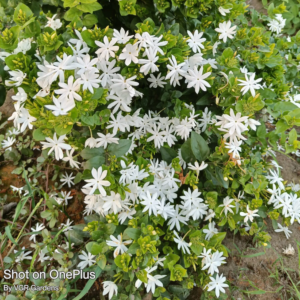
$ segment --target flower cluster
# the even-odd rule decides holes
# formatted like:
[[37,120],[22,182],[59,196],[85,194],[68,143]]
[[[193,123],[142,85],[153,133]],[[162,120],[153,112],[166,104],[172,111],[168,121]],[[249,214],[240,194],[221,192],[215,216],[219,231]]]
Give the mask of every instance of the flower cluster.
[[[0,37],[0,45],[5,51],[1,52],[0,58],[5,64],[3,81],[7,89],[13,88],[15,93],[12,98],[15,110],[8,119],[14,127],[5,133],[1,139],[4,155],[13,155],[25,136],[32,134],[33,139],[41,144],[41,151],[36,151],[39,173],[47,175],[45,189],[38,192],[46,199],[40,214],[43,221],[31,228],[32,247],[40,250],[39,261],[46,268],[58,263],[64,268],[94,269],[106,279],[103,283],[103,294],[114,300],[124,293],[132,298],[140,299],[140,291],[145,290],[161,300],[165,294],[179,296],[168,288],[168,281],[176,282],[182,293],[197,285],[202,287],[207,295],[218,298],[228,285],[224,276],[218,270],[229,254],[222,244],[227,230],[236,230],[242,235],[254,236],[258,246],[266,246],[270,239],[262,219],[269,216],[277,225],[276,231],[290,236],[288,225],[300,220],[299,191],[297,183],[288,188],[280,175],[280,167],[274,160],[269,163],[268,156],[275,158],[276,152],[297,153],[299,146],[296,129],[287,130],[300,123],[297,101],[297,88],[290,83],[298,72],[294,43],[300,43],[295,36],[292,41],[278,35],[286,24],[280,13],[272,21],[263,19],[270,31],[259,25],[248,28],[248,20],[234,18],[246,9],[239,3],[229,3],[216,9],[214,25],[206,16],[186,30],[175,24],[157,26],[151,18],[137,24],[135,33],[125,24],[120,28],[97,28],[86,22],[89,15],[81,18],[86,6],[75,2],[63,19],[41,13],[45,21],[30,19],[32,12],[24,3],[16,9],[16,29],[10,29]],[[56,250],[39,242],[41,238],[51,245],[51,234],[47,228],[53,229],[58,220],[58,214],[66,214],[66,210],[77,197],[82,199],[84,225],[68,218],[59,225],[54,241],[60,244]],[[14,264],[33,259],[32,251],[15,251]],[[123,14],[130,15],[135,6],[120,0],[120,8]],[[11,187],[24,197],[35,197],[30,189]],[[35,169],[22,166],[23,176],[32,177]],[[90,11],[99,10],[98,2],[91,0]],[[159,12],[168,8],[167,0],[163,10],[161,1],[156,3]],[[16,34],[15,44],[11,45],[5,38],[11,34],[11,41]],[[287,57],[281,55],[274,42],[281,51],[290,51]],[[53,174],[53,186],[49,187],[49,173]],[[283,225],[276,222],[279,215],[283,216]],[[26,29],[23,22],[30,21],[32,25]],[[204,3],[200,10],[206,12],[208,8]],[[80,19],[72,20],[70,11]],[[90,240],[83,247],[84,237]],[[64,1],[65,7],[70,7],[69,1]]]

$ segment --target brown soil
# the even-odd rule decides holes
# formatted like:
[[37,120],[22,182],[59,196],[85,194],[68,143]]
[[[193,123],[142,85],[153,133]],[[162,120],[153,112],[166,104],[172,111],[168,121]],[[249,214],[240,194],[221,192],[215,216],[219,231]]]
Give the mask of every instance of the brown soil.
[[267,10],[264,8],[262,3],[261,0],[249,0],[247,1],[246,1],[249,6],[249,9],[254,9],[261,13],[267,14]]
[[13,89],[12,89],[7,92],[6,99],[4,103],[0,108],[0,112],[1,112],[4,119],[6,119],[10,117],[15,110],[13,104],[13,100],[12,102],[11,95],[12,97],[14,93]]

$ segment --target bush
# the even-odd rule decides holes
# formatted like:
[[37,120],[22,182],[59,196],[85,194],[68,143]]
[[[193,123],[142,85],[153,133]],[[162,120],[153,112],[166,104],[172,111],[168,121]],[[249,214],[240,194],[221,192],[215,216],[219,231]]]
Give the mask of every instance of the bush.
[[[14,188],[21,196],[12,224],[7,225],[2,236],[1,252],[10,239],[14,244],[4,259],[4,268],[39,270],[71,271],[77,268],[95,273],[77,298],[81,299],[99,276],[105,278],[103,294],[112,299],[141,299],[144,293],[151,291],[156,299],[186,299],[194,285],[202,287],[205,299],[225,298],[226,279],[218,270],[228,255],[228,250],[222,243],[227,231],[252,236],[257,246],[267,246],[270,240],[263,219],[270,218],[275,228],[289,236],[287,226],[300,219],[298,186],[287,187],[280,175],[280,168],[276,161],[276,152],[294,153],[299,147],[295,126],[300,125],[300,112],[297,91],[299,80],[297,57],[300,41],[297,34],[292,37],[281,35],[285,22],[282,16],[286,9],[284,5],[269,7],[270,18],[247,10],[244,1],[148,1],[141,3],[130,0],[105,2],[90,0],[72,1],[67,0],[16,3],[2,7],[1,22],[6,28],[0,37],[2,90],[14,88],[14,113],[9,119],[15,125],[1,136],[4,156],[18,165],[15,174],[21,174],[27,183],[23,189]],[[37,291],[24,293],[27,299],[63,299],[72,293],[77,277],[51,282],[59,286],[58,291],[41,294]],[[85,224],[59,223],[59,217],[66,214],[72,197],[83,198]],[[17,246],[25,228],[32,220],[36,226],[31,228],[31,252]],[[27,220],[20,233],[16,222],[18,218]],[[277,223],[279,216],[283,217],[283,226]],[[13,294],[17,299],[20,294],[15,290]],[[40,142],[43,151],[38,152]]]

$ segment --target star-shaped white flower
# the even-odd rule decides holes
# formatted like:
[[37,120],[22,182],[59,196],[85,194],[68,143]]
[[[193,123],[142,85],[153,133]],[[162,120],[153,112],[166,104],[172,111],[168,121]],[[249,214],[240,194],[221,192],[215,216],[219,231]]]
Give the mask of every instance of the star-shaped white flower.
[[231,21],[226,21],[222,23],[219,23],[219,28],[216,28],[215,31],[220,33],[219,39],[223,39],[223,42],[226,43],[227,39],[227,38],[232,39],[233,39],[234,35],[236,32],[236,26],[231,27]]
[[46,137],[46,141],[48,142],[41,142],[42,146],[43,144],[43,149],[47,149],[47,148],[51,147],[51,148],[48,153],[48,155],[53,151],[55,152],[55,156],[56,160],[64,159],[63,158],[63,149],[66,150],[71,150],[71,146],[63,142],[66,137],[66,135],[64,135],[60,136],[57,140],[57,136],[55,132],[53,138],[53,139]]
[[84,180],[89,183],[85,185],[84,188],[92,187],[92,188],[89,193],[89,195],[92,195],[95,191],[97,188],[102,196],[106,196],[106,192],[103,186],[109,186],[112,184],[108,181],[103,179],[105,178],[107,174],[107,170],[102,171],[102,167],[99,167],[97,171],[94,167],[92,170],[92,173],[93,179]]

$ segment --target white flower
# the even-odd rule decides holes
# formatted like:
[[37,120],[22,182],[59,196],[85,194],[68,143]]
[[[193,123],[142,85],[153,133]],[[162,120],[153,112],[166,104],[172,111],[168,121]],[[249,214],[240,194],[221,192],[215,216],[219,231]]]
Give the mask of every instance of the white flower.
[[114,78],[116,73],[120,70],[120,67],[115,67],[116,61],[115,59],[109,62],[108,60],[108,62],[104,60],[100,61],[100,63],[96,65],[98,66],[98,67],[103,73],[100,75],[99,80],[101,80],[101,85],[104,87],[111,85],[112,83],[111,79],[113,79]]
[[74,101],[66,100],[61,101],[53,96],[53,99],[54,105],[45,105],[46,108],[50,110],[52,110],[53,115],[57,116],[62,115],[67,115],[69,111],[73,109],[75,107],[75,103]]
[[139,61],[137,57],[139,52],[137,45],[127,44],[124,49],[123,49],[121,54],[119,55],[119,59],[124,60],[126,65],[129,66],[131,62],[134,62],[136,65]]
[[67,184],[70,189],[71,185],[74,185],[74,182],[72,181],[75,177],[76,176],[72,177],[73,173],[72,172],[69,176],[66,172],[65,175],[62,175],[63,178],[59,180],[64,183],[61,185],[63,185]]
[[214,235],[218,233],[218,231],[215,227],[215,223],[214,221],[210,223],[209,222],[208,229],[203,229],[203,231],[206,235],[205,238],[206,240],[210,240],[213,236]]
[[147,75],[151,70],[151,73],[153,73],[160,70],[158,68],[155,64],[159,58],[158,56],[154,56],[156,55],[151,48],[146,50],[145,52],[147,56],[147,59],[139,59],[138,63],[143,65],[142,67],[141,65],[140,72],[143,73],[145,75]]
[[74,222],[69,219],[68,218],[66,223],[61,223],[60,227],[58,228],[61,229],[63,228],[63,232],[66,232],[72,230],[72,226],[70,225]]
[[232,201],[233,203],[234,199],[232,199],[228,196],[223,199],[223,203],[224,204],[220,205],[220,207],[224,207],[224,209],[222,211],[224,210],[225,215],[227,216],[228,211],[232,213],[233,213],[232,209],[231,208],[235,207],[234,205],[230,205]]
[[147,193],[140,196],[140,197],[144,200],[139,203],[145,206],[143,210],[143,212],[144,212],[148,211],[149,215],[155,214],[153,215],[157,216],[158,210],[160,206],[160,202],[157,197],[157,193],[154,193],[151,197],[151,195],[148,190]]
[[61,21],[59,20],[61,19],[58,19],[54,20],[56,16],[56,14],[51,18],[47,17],[48,21],[46,25],[46,27],[49,27],[53,29],[54,30],[59,29],[62,25]]
[[95,148],[97,144],[97,142],[95,138],[93,137],[88,138],[85,142],[85,147]]
[[83,91],[87,89],[93,94],[94,92],[93,88],[99,88],[99,83],[101,83],[101,81],[99,78],[99,74],[96,73],[91,71],[88,71],[81,75],[82,82],[83,84],[82,89]]
[[[42,224],[38,223],[36,224],[36,228],[33,227],[32,229],[31,227],[31,231],[35,233],[36,232],[38,233],[46,227]],[[34,234],[30,236],[29,240],[33,240],[36,244],[36,234]]]
[[92,172],[93,179],[84,180],[89,183],[85,185],[84,188],[92,187],[92,188],[89,193],[89,195],[92,195],[95,191],[97,188],[102,196],[106,196],[106,192],[103,186],[109,186],[112,184],[108,181],[104,180],[107,174],[107,170],[102,171],[102,167],[99,167],[97,171],[95,168],[93,168],[91,174]]
[[239,141],[235,139],[233,142],[229,143],[225,143],[225,148],[229,149],[228,153],[232,153],[232,157],[235,159],[239,159],[240,157],[239,151],[240,152],[242,151],[241,147],[240,147],[243,141]]
[[278,171],[277,173],[275,170],[270,170],[268,171],[272,174],[266,176],[267,179],[269,180],[270,184],[278,184],[278,185],[281,190],[285,190],[285,188],[283,182],[284,181],[283,178],[279,177]]
[[109,299],[110,299],[115,295],[113,294],[117,295],[118,293],[118,288],[116,284],[114,282],[110,281],[104,281],[103,284],[103,295],[109,294],[108,295]]
[[12,99],[21,103],[25,102],[27,99],[27,94],[24,90],[24,89],[19,87],[18,90],[17,94],[11,97]]
[[276,32],[278,35],[284,27],[286,22],[286,19],[283,19],[282,15],[280,14],[276,14],[275,17],[276,18],[269,21],[271,22],[267,24],[272,32]]
[[194,53],[201,52],[201,49],[204,49],[204,47],[202,44],[202,43],[207,40],[204,38],[200,38],[203,36],[203,32],[198,32],[198,30],[196,30],[193,35],[190,31],[187,31],[188,35],[189,35],[190,39],[187,40],[187,42],[189,46],[193,51]]
[[75,99],[81,102],[82,98],[77,92],[80,90],[81,82],[82,84],[81,78],[79,78],[74,82],[74,78],[75,77],[71,76],[68,79],[68,84],[61,82],[58,85],[62,88],[54,91],[57,94],[62,95],[58,98],[63,100],[68,99],[74,102],[74,98]]
[[13,53],[16,54],[22,52],[24,54],[26,54],[27,51],[31,49],[32,39],[30,38],[26,38],[28,39],[24,39],[19,42],[17,47],[18,48],[14,49]]
[[288,227],[282,226],[282,225],[278,223],[278,225],[279,229],[276,229],[275,232],[284,232],[285,235],[288,240],[290,236],[290,234],[293,232],[289,230]]
[[65,202],[66,205],[68,205],[68,200],[72,199],[74,197],[72,196],[71,195],[71,191],[68,192],[68,193],[64,191],[61,192],[62,198],[58,198],[61,199],[61,203],[64,202]]
[[223,42],[226,43],[227,39],[227,38],[232,39],[233,39],[235,32],[236,34],[235,28],[236,30],[236,26],[231,27],[231,21],[226,22],[225,20],[223,23],[219,23],[219,28],[216,28],[215,31],[220,33],[219,39],[223,39]]
[[[73,70],[77,67],[73,64],[74,58],[71,54],[69,56],[65,53],[64,53],[62,59],[58,56],[56,57],[57,61],[52,64],[44,66],[49,70],[45,75],[46,76],[50,76],[49,83],[50,84],[54,81],[59,77],[60,82],[64,82],[65,78],[65,70]],[[42,79],[40,76],[37,81]]]
[[53,139],[46,137],[46,141],[49,141],[47,142],[41,142],[42,146],[43,144],[43,149],[47,149],[47,148],[51,147],[51,148],[48,153],[48,155],[53,151],[55,152],[55,156],[56,160],[64,159],[63,158],[63,149],[66,150],[71,150],[71,146],[67,144],[64,143],[64,139],[66,138],[66,135],[63,135],[59,137],[59,139],[58,140],[55,132],[53,138]]
[[176,134],[177,134],[183,139],[187,140],[192,130],[193,126],[192,122],[185,117],[185,119],[181,120],[179,124],[175,126],[175,130]]
[[121,195],[112,191],[111,190],[111,195],[103,197],[104,202],[105,201],[102,207],[103,211],[106,212],[111,211],[115,214],[119,213],[122,209],[128,209],[129,201],[125,199],[126,200],[122,200],[121,197]]
[[242,117],[240,112],[238,112],[235,116],[235,114],[232,108],[230,110],[230,115],[224,114],[221,117],[219,116],[216,117],[219,121],[214,124],[217,126],[221,126],[220,130],[223,131],[227,132],[224,136],[225,141],[229,136],[231,142],[237,138],[242,139],[246,139],[242,136],[242,132],[246,131],[247,130],[247,126],[242,122],[245,122],[248,118],[248,116],[246,116]]
[[[208,269],[208,274],[212,275],[216,272],[219,273],[218,267],[225,263],[224,261],[226,258],[222,256],[223,254],[223,252],[216,251],[216,252],[211,255],[205,255],[203,263],[206,265],[201,269],[204,270]],[[211,250],[210,248],[209,250]]]
[[100,47],[96,52],[96,54],[98,54],[100,60],[104,59],[107,61],[108,61],[110,57],[115,57],[115,52],[118,51],[119,47],[114,45],[117,43],[117,39],[114,38],[113,37],[109,43],[108,38],[107,36],[104,36],[103,43],[99,41],[95,41],[95,44],[99,46]]
[[168,225],[170,226],[170,230],[172,230],[175,226],[177,230],[180,231],[181,225],[181,223],[187,225],[188,218],[186,216],[185,217],[181,211],[179,214],[179,205],[176,205],[175,207],[175,211],[174,216],[170,217],[170,218],[167,224]]
[[245,74],[245,79],[247,80],[237,80],[241,82],[241,83],[237,85],[240,85],[244,87],[241,90],[242,93],[243,91],[243,95],[247,93],[250,90],[252,96],[255,97],[255,91],[256,89],[260,89],[262,88],[261,84],[258,83],[262,81],[262,78],[256,79],[255,81],[255,73],[252,73],[249,79],[247,74]]
[[12,149],[12,147],[11,147],[14,143],[16,141],[15,138],[9,137],[7,139],[2,141],[1,144],[2,144],[2,148],[5,148],[5,151],[11,151]]
[[125,44],[134,36],[132,35],[128,36],[129,32],[130,31],[127,31],[125,32],[124,28],[121,28],[120,31],[119,31],[115,29],[114,30],[113,37],[118,40],[116,41],[120,44]]
[[88,252],[88,253],[84,251],[82,251],[82,254],[78,257],[82,260],[77,266],[78,268],[83,269],[87,267],[88,265],[89,267],[91,266],[96,262],[95,257],[95,255],[92,255],[92,254]]
[[258,209],[252,211],[251,209],[250,211],[248,204],[247,207],[247,213],[241,212],[240,214],[241,216],[245,216],[244,221],[244,223],[247,223],[249,219],[252,223],[253,222],[253,218],[256,216],[260,216],[259,215],[255,213],[258,212]]
[[46,247],[39,252],[39,257],[38,262],[41,262],[42,263],[48,260],[49,260],[53,259],[49,256],[46,256],[46,253],[48,253],[48,251]]
[[186,78],[189,82],[187,87],[190,88],[190,87],[194,87],[195,88],[195,92],[198,94],[200,89],[201,90],[205,91],[207,90],[206,87],[211,87],[209,83],[208,82],[203,79],[205,79],[210,76],[211,72],[206,72],[208,73],[203,74],[203,67],[202,65],[199,71],[195,65],[194,70],[190,69],[188,71],[189,75],[184,76],[186,77]]
[[153,294],[155,292],[156,286],[161,287],[163,287],[163,285],[161,281],[159,279],[163,278],[168,275],[157,275],[153,276],[149,274],[147,275],[148,281],[146,284],[146,290],[149,294],[150,290]]
[[122,234],[117,236],[119,237],[117,238],[116,238],[112,235],[110,235],[110,239],[112,240],[106,240],[107,245],[116,248],[114,251],[114,257],[116,257],[120,254],[127,252],[128,248],[125,246],[132,243],[132,240],[123,241],[122,238]]
[[23,82],[26,76],[26,74],[19,70],[15,70],[13,71],[9,71],[9,73],[11,77],[9,80],[5,80],[5,85],[10,86],[20,86]]
[[94,67],[97,63],[99,59],[97,58],[91,59],[90,55],[87,54],[82,57],[77,57],[77,63],[73,63],[75,64],[73,65],[79,69],[77,72],[78,75],[81,75],[87,72],[92,72],[97,73],[99,72],[97,68],[95,67]]
[[70,166],[74,168],[79,168],[80,162],[75,161],[73,158],[73,154],[75,150],[73,147],[71,151],[67,150],[66,151],[66,157],[63,158],[63,161],[69,162]]
[[203,161],[202,161],[200,166],[197,160],[193,166],[192,163],[189,163],[188,166],[189,169],[196,171],[198,177],[200,171],[205,169],[206,167],[207,169],[208,164],[207,164]]
[[182,69],[185,64],[186,63],[182,63],[178,64],[174,55],[170,58],[169,57],[170,65],[168,63],[167,68],[171,71],[167,73],[166,79],[170,79],[170,84],[174,86],[175,87],[176,85],[180,85],[179,81],[182,77],[179,75],[184,75],[187,73]]
[[218,9],[221,15],[226,16],[227,13],[230,13],[231,8],[225,9],[227,8],[219,7]]
[[186,254],[186,253],[190,254],[190,248],[189,250],[190,245],[186,242],[182,239],[184,238],[179,237],[178,233],[175,231],[173,231],[174,234],[176,238],[174,238],[174,240],[177,244],[178,250],[180,250],[182,248],[183,253]]
[[217,51],[218,45],[222,44],[220,43],[222,42],[216,41],[213,46],[212,52],[214,57]]
[[287,255],[288,256],[293,256],[295,254],[295,250],[291,245],[290,243],[286,249],[283,249],[283,254]]
[[165,76],[162,76],[161,78],[161,73],[159,73],[156,78],[153,74],[150,74],[150,78],[147,78],[147,82],[148,81],[151,83],[149,87],[152,88],[157,88],[158,86],[162,88],[163,88],[166,83],[166,82],[162,81],[165,79]]
[[[22,262],[24,260],[28,260],[32,259],[32,256],[29,256],[30,253],[32,253],[32,251],[25,252],[25,247],[22,247],[22,249],[21,254],[20,252],[16,258],[15,257],[15,262],[18,263]],[[20,251],[14,250],[14,253],[18,253]]]
[[104,149],[106,149],[108,144],[112,144],[113,143],[118,144],[119,142],[118,143],[119,138],[115,138],[114,136],[116,135],[108,133],[105,135],[101,133],[97,133],[97,135],[100,137],[96,139],[97,144],[96,147],[102,147],[102,145]]
[[215,290],[216,297],[219,298],[220,294],[220,290],[223,293],[225,293],[225,291],[224,287],[228,287],[228,284],[223,283],[226,281],[226,277],[223,276],[223,274],[220,275],[220,277],[218,273],[216,276],[216,278],[212,277],[210,277],[211,282],[207,285],[209,291]]

